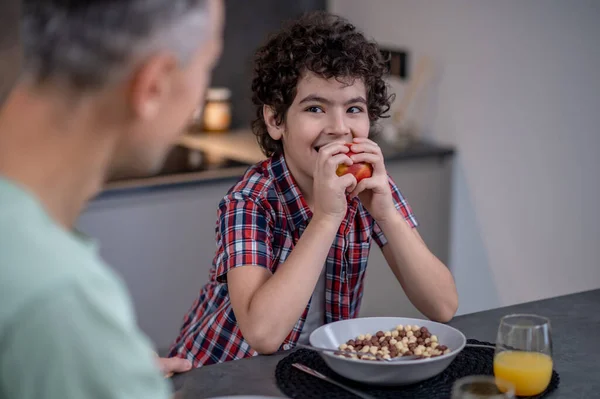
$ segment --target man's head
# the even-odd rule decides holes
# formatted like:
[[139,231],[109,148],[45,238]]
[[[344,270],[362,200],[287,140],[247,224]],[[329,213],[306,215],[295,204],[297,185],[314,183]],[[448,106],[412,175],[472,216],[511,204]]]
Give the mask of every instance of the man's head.
[[210,78],[210,72],[220,53],[222,32],[223,9],[222,0],[23,0],[22,36],[24,63],[20,82],[48,94],[48,98],[72,103],[74,118],[84,105],[94,104],[91,120],[96,120],[99,130],[113,131],[117,134],[108,173],[147,173],[158,169],[169,149],[202,99]]
[[346,20],[324,12],[317,12],[305,15],[275,35],[257,52],[255,62],[255,74],[252,85],[254,103],[257,107],[257,118],[253,123],[253,129],[263,150],[267,156],[284,152],[288,163],[292,163],[297,171],[310,175],[319,147],[335,140],[351,141],[353,137],[367,137],[373,124],[388,111],[391,100],[384,79],[385,63],[376,44],[369,41]]

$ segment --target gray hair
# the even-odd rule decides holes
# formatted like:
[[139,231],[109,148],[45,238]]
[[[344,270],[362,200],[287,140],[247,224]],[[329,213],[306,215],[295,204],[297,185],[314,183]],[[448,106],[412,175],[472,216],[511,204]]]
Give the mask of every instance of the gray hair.
[[207,31],[209,21],[206,0],[25,0],[22,14],[23,78],[39,83],[54,81],[65,83],[78,90],[93,90],[122,79],[135,67],[136,63],[155,52],[165,50],[173,52],[181,63],[187,62],[197,49]]

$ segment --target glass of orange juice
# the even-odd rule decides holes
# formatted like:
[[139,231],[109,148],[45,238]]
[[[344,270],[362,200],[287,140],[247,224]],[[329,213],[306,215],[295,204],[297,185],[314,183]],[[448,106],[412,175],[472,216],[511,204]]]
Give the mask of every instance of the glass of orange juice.
[[515,387],[516,396],[531,396],[541,394],[548,386],[551,379],[553,367],[551,329],[549,319],[541,316],[528,314],[512,314],[502,318],[499,326],[494,359],[494,375],[499,378],[511,382]]

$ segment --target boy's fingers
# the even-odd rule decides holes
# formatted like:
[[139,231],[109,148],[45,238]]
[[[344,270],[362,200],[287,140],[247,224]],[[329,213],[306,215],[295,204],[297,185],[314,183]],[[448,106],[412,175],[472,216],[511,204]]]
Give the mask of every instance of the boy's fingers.
[[192,366],[191,362],[186,359],[175,357],[169,358],[159,358],[157,359],[159,366],[161,370],[166,376],[170,376],[174,373],[180,373],[185,372],[191,370]]

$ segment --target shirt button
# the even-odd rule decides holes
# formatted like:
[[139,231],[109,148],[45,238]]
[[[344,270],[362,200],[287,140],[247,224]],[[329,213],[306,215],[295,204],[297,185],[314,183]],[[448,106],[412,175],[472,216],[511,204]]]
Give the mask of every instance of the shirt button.
[[291,345],[288,344],[284,344],[283,347],[284,350],[289,350],[291,349]]

